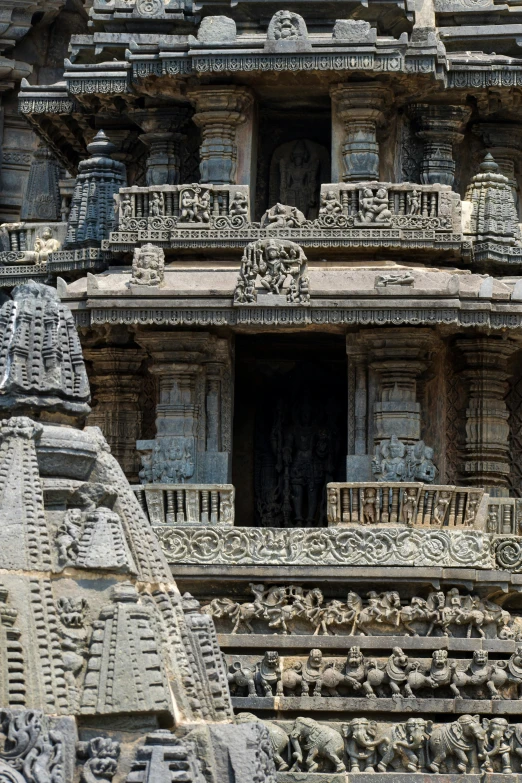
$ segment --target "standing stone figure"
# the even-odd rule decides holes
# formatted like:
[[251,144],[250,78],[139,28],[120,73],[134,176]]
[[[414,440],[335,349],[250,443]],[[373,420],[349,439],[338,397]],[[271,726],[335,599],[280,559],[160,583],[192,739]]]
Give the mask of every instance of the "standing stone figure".
[[320,162],[315,153],[309,151],[305,141],[297,140],[288,158],[282,158],[279,163],[280,188],[278,200],[283,204],[296,207],[308,218],[312,217],[311,212],[317,208],[317,197],[319,182]]

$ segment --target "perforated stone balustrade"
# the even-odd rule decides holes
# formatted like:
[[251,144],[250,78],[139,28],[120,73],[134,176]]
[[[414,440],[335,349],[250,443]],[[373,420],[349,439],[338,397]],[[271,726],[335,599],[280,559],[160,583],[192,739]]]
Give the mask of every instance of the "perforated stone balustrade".
[[441,485],[429,485],[418,482],[389,483],[385,482],[366,483],[328,483],[327,508],[328,525],[404,525],[412,527],[486,529],[486,509],[480,507],[485,493],[481,488]]
[[214,484],[210,485],[182,484],[177,485],[163,484],[161,485],[141,485],[132,487],[144,511],[153,525],[169,524],[173,525],[194,524],[219,524],[234,525],[234,512],[235,490],[232,484]]

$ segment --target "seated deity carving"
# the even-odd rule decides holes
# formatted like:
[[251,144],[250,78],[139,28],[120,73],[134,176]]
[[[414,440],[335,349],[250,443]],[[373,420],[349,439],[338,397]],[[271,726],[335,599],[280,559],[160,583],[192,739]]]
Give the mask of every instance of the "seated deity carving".
[[434,453],[432,448],[426,446],[422,440],[414,444],[406,445],[394,435],[388,440],[384,440],[377,444],[372,462],[372,471],[378,482],[401,482],[405,481],[414,482],[433,483],[437,474],[437,469],[433,462]]
[[50,254],[61,249],[61,244],[58,239],[54,238],[52,229],[48,226],[44,228],[44,229],[40,237],[35,238],[34,251],[37,257],[37,263],[41,264],[46,263]]
[[148,243],[140,247],[135,248],[132,263],[132,271],[131,284],[152,286],[161,284],[164,279],[164,253],[163,249],[150,243]]
[[286,298],[289,303],[302,304],[308,303],[310,298],[306,256],[300,246],[288,240],[270,239],[263,239],[246,245],[241,264],[241,268],[234,294],[234,302],[243,304],[257,301],[256,282],[269,294],[277,295],[281,294],[289,278],[290,282],[286,290]]
[[232,217],[239,217],[248,215],[248,199],[246,195],[240,191],[236,191],[233,199],[230,203],[229,210],[229,215]]
[[331,190],[325,193],[322,197],[319,211],[319,215],[335,217],[336,216],[342,214],[343,210],[342,206],[336,195],[335,191]]

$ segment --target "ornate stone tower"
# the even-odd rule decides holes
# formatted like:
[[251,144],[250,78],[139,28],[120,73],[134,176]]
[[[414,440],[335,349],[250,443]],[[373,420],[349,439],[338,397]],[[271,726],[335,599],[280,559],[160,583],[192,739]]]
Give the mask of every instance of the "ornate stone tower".
[[[506,783],[522,778],[522,305],[522,245],[519,204],[522,61],[519,50],[521,7],[513,0],[436,0],[274,4],[266,0],[227,4],[214,0],[94,0],[87,10],[70,2],[9,31],[22,43],[6,45],[5,154],[0,165],[0,210],[10,222],[0,226],[0,514],[0,633],[5,744],[0,779],[38,783],[202,782],[357,783],[437,782]],[[13,182],[13,126],[23,123],[27,150],[16,193]],[[51,45],[37,59],[30,42],[46,30]],[[26,733],[39,736],[36,757],[19,746]],[[17,79],[20,118],[12,119]]]

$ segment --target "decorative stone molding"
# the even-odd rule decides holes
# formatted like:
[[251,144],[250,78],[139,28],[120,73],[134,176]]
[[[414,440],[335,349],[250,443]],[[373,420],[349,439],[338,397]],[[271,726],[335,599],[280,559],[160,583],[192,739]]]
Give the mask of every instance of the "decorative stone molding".
[[478,531],[466,531],[379,529],[345,529],[341,528],[280,530],[276,529],[238,528],[228,530],[216,527],[202,529],[176,526],[154,527],[166,557],[171,564],[259,565],[406,566],[424,566],[470,567],[485,569],[494,567],[491,537]]

